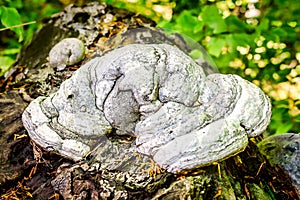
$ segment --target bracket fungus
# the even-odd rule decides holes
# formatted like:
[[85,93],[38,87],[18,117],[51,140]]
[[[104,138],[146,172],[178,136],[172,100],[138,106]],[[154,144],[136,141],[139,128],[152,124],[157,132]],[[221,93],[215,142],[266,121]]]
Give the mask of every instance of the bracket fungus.
[[63,70],[67,65],[71,65],[75,64],[79,62],[84,58],[85,54],[85,49],[84,45],[82,41],[76,38],[67,38],[62,40],[58,43],[50,50],[49,55],[49,62],[51,66],[55,67],[59,70]]
[[79,160],[94,149],[101,149],[100,140],[110,140],[106,136],[114,129],[118,135],[130,135],[134,138],[131,147],[133,151],[151,157],[161,167],[174,173],[211,164],[216,161],[223,160],[244,150],[248,143],[248,137],[253,137],[262,133],[269,124],[271,113],[271,107],[269,99],[258,87],[236,75],[213,74],[205,75],[203,68],[190,57],[177,48],[167,44],[130,44],[107,53],[101,57],[96,57],[82,66],[67,80],[62,83],[60,89],[48,97],[39,97],[29,104],[22,117],[23,123],[33,141],[49,150],[54,150],[74,160]]

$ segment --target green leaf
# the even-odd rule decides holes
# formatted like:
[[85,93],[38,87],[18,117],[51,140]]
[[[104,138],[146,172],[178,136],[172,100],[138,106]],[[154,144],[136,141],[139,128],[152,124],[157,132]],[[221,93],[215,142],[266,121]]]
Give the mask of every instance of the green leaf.
[[199,50],[197,49],[193,49],[189,54],[189,56],[193,58],[195,60],[201,57],[203,57],[203,53]]
[[6,56],[0,56],[0,77],[4,75],[4,74],[10,67],[14,62],[14,59],[10,58],[12,57]]
[[270,32],[271,34],[275,34],[279,36],[280,37],[286,37],[287,36],[287,32],[282,28],[273,28],[275,29],[271,29]]
[[258,26],[257,25],[257,30],[261,32],[266,31],[269,29],[269,19],[265,18],[264,17]]
[[230,32],[243,32],[252,31],[254,30],[252,26],[248,24],[247,24],[239,19],[236,16],[232,15],[231,15],[226,18],[225,17],[225,22],[227,25],[229,33]]
[[16,25],[20,25],[22,24],[20,15],[19,15],[18,11],[14,8],[1,6],[2,10],[1,18],[1,22],[5,27],[9,28],[14,31],[18,36],[19,37],[19,41],[20,43],[23,39],[23,27],[15,28],[10,28]]
[[203,27],[203,22],[199,21],[197,17],[193,16],[193,12],[191,11],[183,11],[176,19],[175,21],[176,23],[174,28],[182,33],[183,33],[198,41],[203,35],[202,31]]
[[297,30],[287,26],[281,26],[283,27],[272,28],[267,34],[268,38],[266,39],[271,39],[276,42],[294,42],[298,40],[299,40],[298,37],[299,35]]
[[218,37],[219,38],[211,38],[207,45],[208,52],[211,56],[212,55],[216,57],[219,57],[222,51],[222,48],[226,45],[226,41],[222,38]]
[[[290,27],[284,27],[283,30],[285,32],[286,36],[284,39],[283,37],[284,41],[294,42],[298,40],[300,40],[296,38],[299,37],[299,32],[296,31],[296,30]],[[299,31],[299,29],[297,30]],[[283,41],[282,39],[281,41]]]
[[216,59],[214,59],[214,60],[216,64],[216,65],[220,71],[220,73],[232,73],[231,70],[232,68],[229,67],[229,63],[234,59],[233,56],[233,54],[229,53],[231,54],[222,54]]
[[289,132],[289,130],[291,130],[293,126],[292,122],[290,122],[286,123],[278,124],[278,128],[276,130],[275,134],[280,134]]
[[11,7],[21,9],[23,6],[22,0],[15,0],[11,1],[8,1],[9,5],[9,7]]
[[252,38],[251,35],[244,33],[235,33],[237,34],[232,34],[232,39],[233,39],[232,43],[234,48],[238,47],[236,46],[240,46],[247,47],[248,45],[250,46],[254,44],[254,41],[250,38]]
[[42,4],[46,2],[46,0],[33,0],[33,3],[37,3]]
[[189,11],[184,10],[176,19],[177,24],[181,24],[180,25],[189,29],[193,29],[195,24],[196,25],[199,21],[200,22],[197,18],[198,17],[193,16],[191,12]]
[[1,51],[0,50],[0,55],[14,55],[20,52],[20,48],[9,48],[5,49]]
[[203,30],[203,23],[199,21],[198,21],[196,25],[194,27],[194,31],[192,32],[196,33],[199,32]]
[[205,6],[201,14],[201,16],[203,20],[207,26],[213,29],[213,33],[216,34],[222,33],[227,31],[227,27],[225,22],[218,10],[218,9],[216,6],[216,5]]

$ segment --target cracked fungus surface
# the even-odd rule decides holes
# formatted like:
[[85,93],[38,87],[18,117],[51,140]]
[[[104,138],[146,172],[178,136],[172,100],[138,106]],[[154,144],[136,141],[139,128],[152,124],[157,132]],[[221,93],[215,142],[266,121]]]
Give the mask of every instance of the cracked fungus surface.
[[[88,62],[75,72],[71,78],[63,82],[59,90],[48,97],[39,97],[30,103],[22,117],[23,123],[33,141],[49,150],[54,150],[65,156],[75,160],[81,159],[90,152],[99,160],[103,159],[103,148],[110,145],[121,146],[127,151],[113,151],[105,154],[108,160],[117,156],[123,152],[130,153],[137,153],[143,156],[149,156],[161,167],[173,173],[206,165],[219,161],[243,151],[248,142],[248,137],[253,137],[262,133],[270,122],[271,108],[269,99],[258,87],[236,75],[211,74],[206,76],[202,67],[194,62],[194,60],[178,49],[170,45],[164,44],[132,44],[112,51],[101,57],[97,57]],[[112,130],[116,130],[116,135],[130,135],[134,138],[129,145],[119,144],[106,137]]]

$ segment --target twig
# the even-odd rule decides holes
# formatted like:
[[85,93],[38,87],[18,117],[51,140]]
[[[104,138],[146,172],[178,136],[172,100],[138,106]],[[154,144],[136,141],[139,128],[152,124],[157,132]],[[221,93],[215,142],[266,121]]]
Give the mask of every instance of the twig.
[[21,24],[12,26],[4,28],[1,28],[0,31],[9,30],[7,29],[17,28],[28,25],[36,23],[36,21],[30,21],[32,22],[28,22]]

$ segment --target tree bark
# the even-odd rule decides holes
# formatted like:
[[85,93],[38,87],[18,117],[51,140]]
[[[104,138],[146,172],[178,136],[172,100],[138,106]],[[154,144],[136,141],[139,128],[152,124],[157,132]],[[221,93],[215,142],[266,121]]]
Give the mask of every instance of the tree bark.
[[[0,80],[1,87],[0,92],[0,149],[0,185],[1,199],[8,199],[14,197],[22,199],[127,199],[261,199],[300,199],[286,172],[277,167],[271,167],[265,157],[259,153],[255,143],[262,138],[251,139],[245,151],[235,156],[215,165],[205,167],[182,174],[172,174],[156,168],[150,170],[149,176],[143,180],[123,172],[112,171],[103,169],[96,163],[92,163],[88,160],[73,162],[54,153],[45,151],[30,140],[22,124],[21,115],[28,103],[35,98],[42,95],[46,96],[57,90],[61,83],[72,75],[80,65],[88,61],[93,56],[132,42],[144,35],[150,34],[152,38],[158,38],[159,42],[173,42],[187,49],[180,37],[167,38],[160,30],[154,29],[155,23],[141,16],[123,10],[110,7],[103,4],[92,3],[82,7],[70,6],[63,12],[52,17],[34,37],[29,45],[23,48],[16,63],[5,77]],[[62,39],[69,37],[84,37],[85,46],[90,50],[82,62],[68,67],[62,71],[57,71],[50,66],[47,60],[48,53],[53,46]],[[125,34],[130,30],[138,30],[133,34]],[[148,41],[145,35],[144,43]]]

